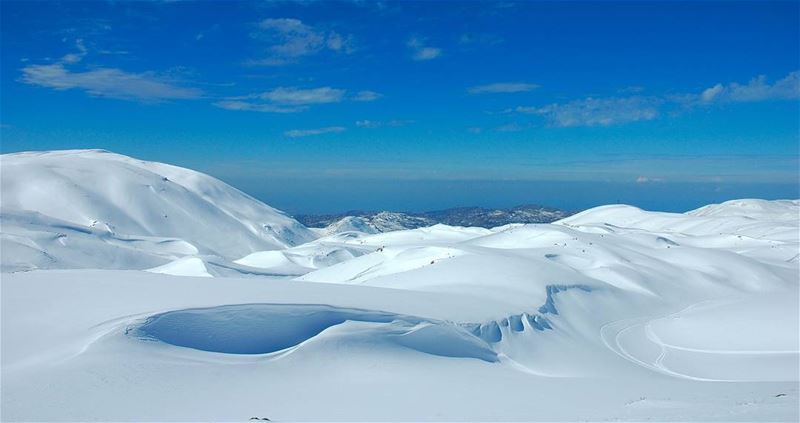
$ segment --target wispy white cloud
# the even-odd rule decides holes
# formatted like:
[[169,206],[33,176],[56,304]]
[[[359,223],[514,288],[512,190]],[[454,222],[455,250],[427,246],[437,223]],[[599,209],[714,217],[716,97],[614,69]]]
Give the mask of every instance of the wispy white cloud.
[[352,53],[355,49],[352,35],[343,35],[336,32],[319,30],[295,18],[268,18],[258,23],[258,30],[252,34],[254,38],[262,39],[271,44],[269,48],[271,56],[266,58],[251,61],[247,63],[258,65],[281,65],[290,63],[301,57],[316,54],[326,50],[337,52]]
[[[800,71],[794,71],[771,84],[765,76],[759,76],[745,83],[716,84],[699,93],[675,94],[660,96],[646,96],[636,95],[620,97],[592,97],[542,106],[518,106],[494,113],[504,114],[515,113],[540,115],[545,117],[551,126],[564,127],[589,126],[609,126],[656,119],[666,111],[679,112],[681,108],[685,111],[695,107],[708,106],[714,104],[756,102],[776,100],[800,100]],[[624,92],[635,92],[642,91],[641,87],[627,87]],[[495,84],[485,86],[473,87],[470,92],[476,89],[482,90]]]
[[356,93],[352,98],[353,101],[368,102],[376,100],[382,97],[383,95],[374,91],[364,90],[366,91],[360,91]]
[[526,113],[534,113],[544,116],[551,125],[561,127],[590,126],[609,126],[640,121],[646,121],[654,119],[659,115],[659,107],[661,100],[657,98],[634,96],[632,97],[589,98],[562,103],[556,103],[538,108],[518,107],[518,111]]
[[535,107],[529,106],[519,106],[513,109],[507,109],[504,113],[516,112],[519,113],[536,113],[539,109]]
[[344,98],[346,90],[328,87],[324,87],[308,89],[303,89],[291,87],[279,87],[274,89],[254,96],[255,97],[267,101],[280,104],[301,105],[335,103],[341,102]]
[[790,73],[785,77],[771,84],[767,80],[766,76],[762,75],[752,79],[747,84],[732,83],[725,85],[720,83],[708,88],[698,95],[698,100],[702,103],[745,102],[754,102],[772,100],[790,100],[800,98],[800,71],[795,71]]
[[514,122],[502,125],[496,128],[495,130],[499,132],[517,132],[521,131],[526,128],[518,123]]
[[393,119],[395,120],[384,121],[362,120],[356,121],[355,125],[360,128],[370,128],[393,127],[399,127],[408,125],[413,123],[413,120],[403,120]]
[[329,133],[337,133],[345,131],[346,129],[345,127],[337,126],[330,126],[332,127],[327,127],[311,129],[300,129],[290,130],[283,133],[290,138],[295,138],[302,137],[318,135]]
[[269,19],[265,19],[259,23],[258,27],[266,32],[268,37],[270,37],[274,43],[271,47],[272,51],[281,56],[292,57],[296,57],[315,53],[324,47],[325,36],[297,19],[286,18],[274,19]]
[[329,87],[310,88],[306,89],[293,87],[278,87],[269,91],[241,96],[227,98],[214,104],[215,106],[229,110],[251,111],[273,113],[292,113],[306,111],[310,105],[337,103],[348,100],[357,101],[372,101],[382,97],[379,93],[372,91],[359,91],[350,96],[347,90]]
[[336,32],[332,31],[327,35],[326,44],[327,48],[334,51],[347,53],[349,54],[355,51],[354,37],[351,35],[342,35]]
[[125,50],[118,50],[100,49],[102,50],[97,50],[97,53],[103,55],[112,55],[123,56],[128,55],[131,53],[129,51]]
[[305,106],[281,106],[272,104],[256,103],[238,100],[224,100],[213,103],[214,106],[227,110],[244,111],[249,111],[271,113],[294,113],[303,111],[309,108]]
[[425,61],[434,59],[440,57],[442,53],[442,49],[440,48],[428,46],[426,40],[418,37],[412,37],[407,41],[407,46],[412,52],[412,59],[418,61]]
[[69,53],[63,56],[61,60],[62,63],[71,64],[77,63],[81,61],[88,53],[88,51],[84,44],[83,39],[77,39],[75,45],[78,51],[79,52],[73,53]]
[[537,113],[540,109],[540,107],[532,106],[516,106],[518,107],[509,108],[499,111],[486,111],[487,114],[492,115],[499,115],[516,113],[525,114],[533,114]]
[[473,94],[496,93],[510,93],[529,92],[539,87],[538,85],[529,83],[515,82],[503,82],[499,83],[493,83],[484,85],[474,86],[467,89],[468,93]]
[[638,176],[635,181],[638,184],[656,183],[660,182],[664,182],[666,181],[662,178],[654,177],[642,176]]
[[66,54],[57,62],[45,65],[33,64],[23,67],[20,81],[27,84],[41,86],[59,90],[80,89],[93,96],[148,102],[156,102],[175,99],[195,99],[203,96],[203,92],[196,88],[184,87],[176,84],[174,78],[153,72],[131,73],[116,68],[98,67],[82,70],[72,70],[67,66],[76,67],[89,53],[82,39],[78,39],[75,44],[77,52]]
[[69,70],[62,64],[56,63],[48,65],[30,65],[23,68],[21,81],[28,84],[52,88],[57,90],[80,89],[85,91],[92,96],[144,101],[160,101],[174,99],[191,99],[200,98],[203,94],[201,89],[182,87],[161,79],[158,75],[151,72],[139,73],[131,73],[113,68],[96,68],[82,72]]

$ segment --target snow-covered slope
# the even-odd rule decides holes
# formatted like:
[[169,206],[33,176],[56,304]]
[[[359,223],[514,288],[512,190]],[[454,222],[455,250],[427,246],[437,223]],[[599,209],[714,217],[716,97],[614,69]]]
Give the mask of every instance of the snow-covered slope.
[[798,208],[800,205],[800,200],[780,200],[770,201],[758,199],[742,199],[738,200],[732,200],[719,204],[713,204],[705,206],[686,213],[692,216],[739,217],[746,217],[754,220],[759,219],[769,221],[777,219],[790,221],[798,219]]
[[189,254],[214,255],[233,260],[254,251],[280,249],[304,243],[316,237],[313,233],[284,213],[270,207],[210,176],[187,169],[160,163],[142,161],[98,149],[8,154],[0,156],[2,176],[1,220],[2,224],[2,267],[5,271],[41,268],[147,268]]
[[323,228],[318,229],[319,233],[326,236],[351,231],[356,231],[371,234],[418,228],[435,225],[436,221],[428,218],[410,215],[406,213],[384,211],[376,213],[362,215],[360,216],[346,216],[332,222]]
[[565,217],[571,214],[562,210],[535,205],[524,205],[505,209],[490,209],[478,207],[462,207],[419,213],[409,213],[382,211],[378,212],[359,212],[355,211],[337,215],[302,215],[297,217],[314,231],[324,236],[350,231],[357,231],[369,234],[420,228],[440,224],[455,226],[491,228],[510,224],[549,223]]
[[347,216],[323,228],[316,228],[320,234],[327,236],[345,232],[349,232],[353,231],[371,234],[383,232],[370,221],[363,217],[353,216]]
[[[37,267],[142,269],[146,270],[43,270],[1,274],[1,407],[4,420],[246,420],[252,416],[281,420],[463,420],[650,420],[797,421],[800,362],[800,201],[737,200],[684,213],[651,212],[624,205],[601,206],[551,224],[509,225],[490,229],[441,225],[375,234],[348,231],[316,239],[291,219],[206,176],[99,152],[67,152],[3,157],[2,263],[46,263]],[[185,219],[174,225],[164,223],[177,213]]]
[[[570,344],[599,341],[620,356],[656,372],[682,378],[704,380],[794,380],[798,370],[798,263],[800,202],[768,202],[744,200],[684,214],[649,212],[630,206],[602,206],[549,225],[510,226],[492,231],[444,226],[350,238],[343,242],[376,248],[371,253],[305,274],[298,280],[397,289],[480,298],[487,302],[482,313],[473,312],[474,332],[509,357],[533,371],[549,374],[569,374],[581,365],[580,354],[551,351],[551,345],[533,345],[531,339],[514,333],[554,329],[571,337]],[[531,354],[532,348],[555,360],[545,365],[541,355]],[[747,317],[733,319],[734,310],[746,310]],[[779,339],[780,346],[766,346]]]

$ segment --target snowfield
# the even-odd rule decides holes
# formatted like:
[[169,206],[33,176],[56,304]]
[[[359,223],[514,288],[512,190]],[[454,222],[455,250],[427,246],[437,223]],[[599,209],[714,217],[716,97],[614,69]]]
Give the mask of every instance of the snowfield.
[[208,176],[172,166],[141,161],[102,151],[3,154],[0,222],[2,421],[246,421],[253,417],[282,421],[380,420],[387,421],[607,420],[798,421],[800,370],[800,201],[734,200],[681,214],[652,212],[621,204],[594,208],[551,224],[509,225],[492,229],[436,226],[376,234],[348,231],[320,237],[288,216]]

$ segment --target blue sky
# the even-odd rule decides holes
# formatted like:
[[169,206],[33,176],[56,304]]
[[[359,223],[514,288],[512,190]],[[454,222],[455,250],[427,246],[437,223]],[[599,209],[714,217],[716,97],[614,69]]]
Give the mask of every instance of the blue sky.
[[463,205],[504,206],[533,202],[574,209],[620,201],[656,209],[681,210],[736,197],[797,198],[800,132],[800,2],[371,2],[367,1],[239,2],[5,2],[0,3],[2,30],[0,113],[1,152],[81,148],[102,148],[148,160],[157,160],[193,168],[212,174],[277,207],[296,213],[364,209],[420,210]]

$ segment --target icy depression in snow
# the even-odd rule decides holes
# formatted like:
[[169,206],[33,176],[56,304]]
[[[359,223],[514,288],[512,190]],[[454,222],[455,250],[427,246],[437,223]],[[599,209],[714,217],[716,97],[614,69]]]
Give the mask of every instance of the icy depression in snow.
[[429,354],[452,357],[470,357],[492,362],[497,361],[496,355],[488,345],[458,326],[442,322],[428,322],[418,318],[388,313],[315,305],[275,304],[240,304],[208,308],[173,311],[150,317],[133,331],[139,336],[178,346],[213,352],[236,354],[266,354],[292,347],[316,336],[327,329],[348,322],[359,322],[357,331],[372,332],[369,337]]

